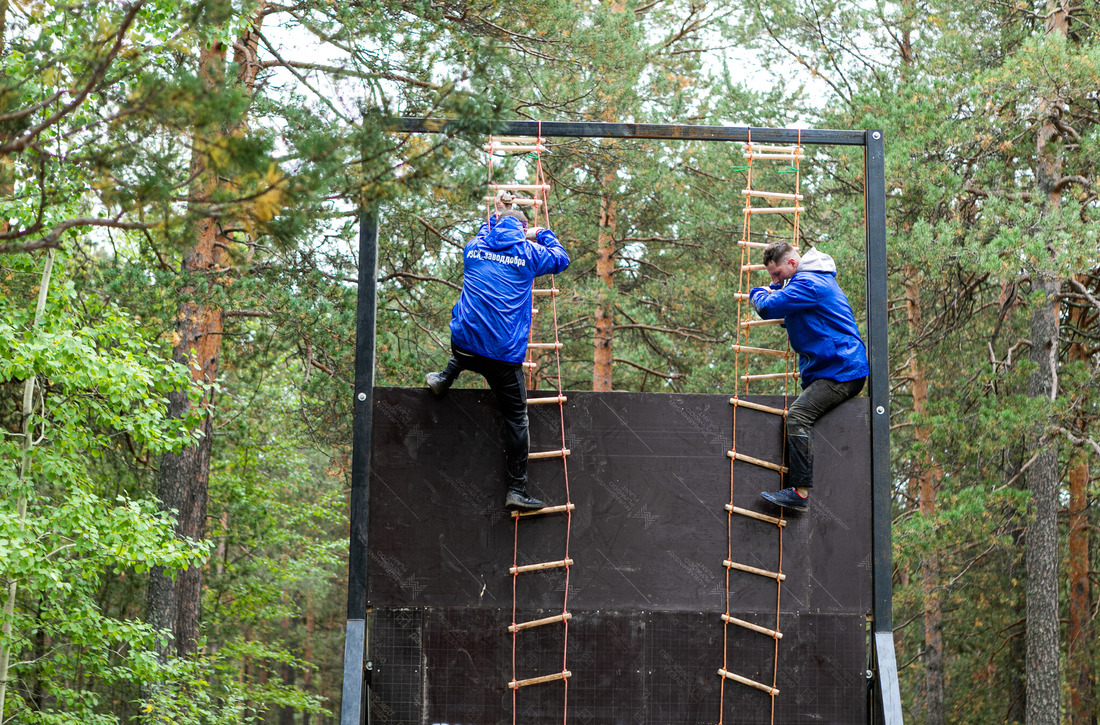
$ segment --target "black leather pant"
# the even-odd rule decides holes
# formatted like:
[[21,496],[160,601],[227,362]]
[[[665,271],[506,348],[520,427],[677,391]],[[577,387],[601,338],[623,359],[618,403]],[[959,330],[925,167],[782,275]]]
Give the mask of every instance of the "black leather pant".
[[496,398],[504,421],[504,441],[507,473],[510,488],[525,490],[529,450],[529,422],[527,410],[527,396],[522,364],[499,361],[463,349],[452,342],[452,357],[443,373],[449,384],[453,382],[463,370],[469,370],[484,376]]
[[828,379],[817,379],[807,386],[789,408],[786,423],[787,456],[789,469],[786,485],[790,487],[813,487],[814,424],[820,417],[845,401],[858,395],[864,386],[866,377],[850,381],[840,382]]

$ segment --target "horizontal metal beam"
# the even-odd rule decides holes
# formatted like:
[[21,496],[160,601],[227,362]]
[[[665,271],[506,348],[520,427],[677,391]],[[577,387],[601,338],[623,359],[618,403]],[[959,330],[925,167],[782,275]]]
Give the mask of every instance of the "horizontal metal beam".
[[461,122],[440,118],[397,117],[386,123],[392,131],[410,133],[456,133],[461,130],[497,135],[545,137],[653,139],[745,142],[749,141],[772,144],[837,145],[864,146],[866,142],[866,132],[855,130],[835,130],[756,128],[728,126],[697,126],[693,125],[538,121],[505,121],[477,123]]

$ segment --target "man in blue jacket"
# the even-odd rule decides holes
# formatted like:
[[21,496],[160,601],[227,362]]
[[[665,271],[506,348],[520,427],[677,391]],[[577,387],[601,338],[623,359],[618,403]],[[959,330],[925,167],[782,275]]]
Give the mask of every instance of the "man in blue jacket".
[[764,264],[772,280],[770,288],[752,288],[749,298],[762,319],[784,318],[791,347],[799,356],[799,371],[803,391],[789,407],[786,423],[789,487],[775,492],[762,492],[764,499],[783,507],[803,510],[808,508],[808,493],[813,484],[813,426],[820,417],[843,402],[859,394],[869,373],[866,351],[849,302],[836,280],[836,265],[830,256],[812,248],[803,256],[788,242],[773,242],[764,249]]
[[534,277],[563,272],[571,261],[552,231],[541,228],[527,229],[527,219],[521,210],[507,210],[498,202],[497,213],[481,226],[475,238],[464,248],[464,279],[460,299],[453,309],[451,332],[452,357],[444,371],[429,373],[426,382],[435,395],[442,395],[463,370],[471,370],[484,376],[496,398],[505,422],[505,450],[508,485],[505,501],[505,509],[532,510],[543,508],[543,503],[526,492],[529,443],[526,387],[522,368],[532,321],[532,290]]

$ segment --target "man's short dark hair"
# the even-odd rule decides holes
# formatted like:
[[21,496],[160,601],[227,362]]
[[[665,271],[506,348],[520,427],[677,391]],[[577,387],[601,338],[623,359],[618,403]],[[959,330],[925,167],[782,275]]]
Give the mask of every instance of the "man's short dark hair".
[[528,220],[526,215],[521,209],[511,209],[503,212],[500,216],[498,220],[499,221],[509,217],[518,219],[525,228],[528,224]]
[[772,264],[780,264],[794,251],[794,247],[788,242],[784,241],[771,242],[765,247],[763,255],[763,262],[765,265]]

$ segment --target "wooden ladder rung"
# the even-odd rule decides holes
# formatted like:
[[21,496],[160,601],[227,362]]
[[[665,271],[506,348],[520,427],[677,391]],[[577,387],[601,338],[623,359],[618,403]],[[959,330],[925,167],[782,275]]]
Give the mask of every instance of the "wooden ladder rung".
[[532,315],[536,315],[540,312],[539,308],[533,307],[532,308]]
[[561,395],[557,396],[545,397],[528,398],[527,403],[529,405],[536,404],[540,404],[563,403],[567,402],[567,396]]
[[542,137],[538,136],[490,136],[490,141],[494,143],[524,143],[541,142]]
[[559,680],[564,680],[571,677],[571,672],[567,670],[561,672],[522,680],[514,680],[508,683],[509,689],[515,689],[526,686],[539,684]]
[[528,343],[528,348],[541,349],[562,349],[564,343],[558,342],[554,342],[552,343]]
[[804,159],[804,154],[800,152],[796,153],[760,153],[747,151],[743,155],[745,158],[754,160],[779,160],[792,161]]
[[792,372],[781,373],[763,374],[741,375],[739,380],[746,381],[753,381],[777,379],[792,378],[799,378],[799,372],[794,371]]
[[[542,201],[538,199],[520,198],[513,198],[510,202],[501,202],[505,204],[524,206],[538,206],[542,204]],[[485,196],[482,201],[489,202],[495,202],[497,197],[490,196]]]
[[727,456],[732,459],[739,460],[755,465],[773,470],[782,473],[786,473],[788,469],[785,466],[756,458],[731,450],[727,452]]
[[[738,245],[748,248],[757,249],[763,249],[767,247],[768,243],[739,240]],[[797,251],[800,248],[796,245],[792,244],[792,248]]]
[[531,621],[510,625],[508,631],[514,633],[518,631],[560,622],[564,622],[572,618],[571,613],[566,613]]
[[763,348],[747,346],[738,344],[735,344],[730,348],[736,352],[744,352],[754,354],[770,355],[784,357],[788,355],[789,350],[784,350],[768,348]]
[[760,144],[750,143],[743,144],[743,150],[748,151],[761,152],[759,151],[770,152],[803,153],[803,148],[801,145],[787,146]]
[[530,460],[534,460],[560,458],[566,457],[570,455],[571,451],[567,448],[558,450],[529,453],[528,458]]
[[529,370],[533,370],[538,368],[538,364],[534,362],[525,362],[521,364],[523,368]]
[[748,328],[769,325],[780,325],[784,324],[785,320],[784,318],[777,318],[779,319],[757,320],[747,320],[739,323],[741,328]]
[[561,505],[547,506],[540,509],[525,511],[512,511],[512,518],[518,518],[532,516],[567,512],[575,509],[575,504],[569,503]]
[[505,144],[503,143],[499,145],[496,142],[484,145],[483,149],[492,153],[499,152],[507,153],[510,152],[533,152],[540,153],[544,152],[549,153],[548,149],[544,146],[540,144],[521,144],[515,145],[511,143]]
[[538,563],[534,564],[517,566],[510,567],[509,572],[512,574],[516,574],[570,566],[574,563],[571,557],[563,560]]
[[542,191],[551,189],[550,184],[489,184],[489,189],[496,191]]
[[778,581],[784,581],[786,577],[784,573],[773,572],[741,563],[733,562],[730,560],[724,560],[723,564],[728,568],[736,569],[742,571],[774,579]]
[[537,296],[556,296],[560,293],[560,289],[556,288],[533,288],[533,294]]
[[782,416],[787,416],[787,410],[748,401],[735,397],[729,399],[730,404],[751,409]]
[[792,207],[745,207],[745,213],[750,215],[767,214],[796,213],[800,213],[805,211],[805,207],[797,206]]
[[718,674],[724,677],[741,683],[765,692],[773,696],[779,693],[778,689],[735,674],[723,669],[719,669]]
[[723,621],[763,634],[770,636],[775,639],[781,639],[783,635],[779,631],[770,629],[724,614],[721,617]]
[[766,265],[762,264],[746,264],[741,266],[741,271],[766,271]]
[[752,197],[776,199],[785,199],[799,201],[804,199],[803,194],[793,193],[773,192],[749,189],[744,189],[741,193],[745,196]]
[[764,514],[732,505],[727,503],[724,508],[729,512],[734,513],[758,520],[774,524],[783,528],[786,523],[785,519]]

